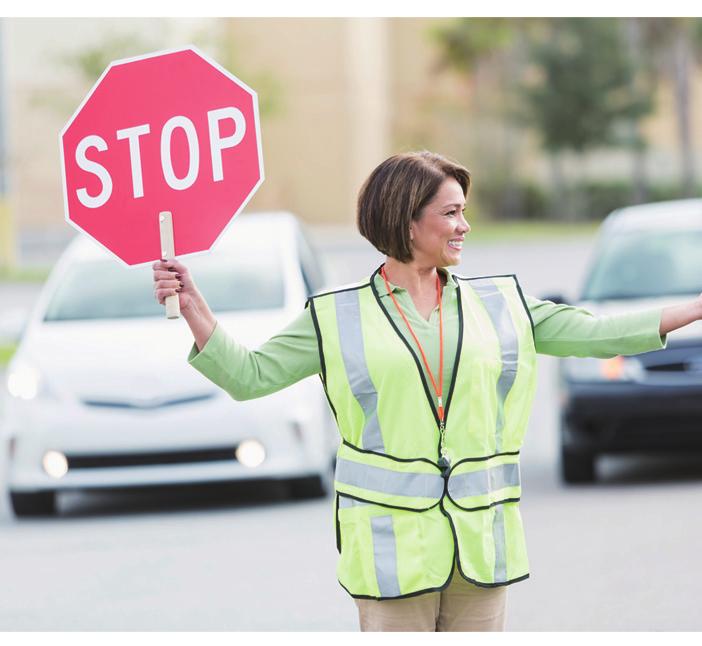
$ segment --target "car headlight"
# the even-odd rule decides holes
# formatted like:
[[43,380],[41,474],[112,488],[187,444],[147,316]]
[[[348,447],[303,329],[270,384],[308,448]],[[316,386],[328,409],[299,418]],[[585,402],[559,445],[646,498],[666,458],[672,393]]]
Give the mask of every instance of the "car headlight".
[[18,363],[9,370],[7,377],[7,388],[9,393],[14,397],[26,400],[32,400],[38,395],[41,384],[41,376],[38,370],[32,366],[26,363]]
[[641,381],[645,375],[645,370],[639,361],[631,357],[618,356],[608,359],[584,358],[565,358],[562,365],[562,373],[565,378],[572,381],[596,381],[603,382],[612,381],[616,382],[635,381]]

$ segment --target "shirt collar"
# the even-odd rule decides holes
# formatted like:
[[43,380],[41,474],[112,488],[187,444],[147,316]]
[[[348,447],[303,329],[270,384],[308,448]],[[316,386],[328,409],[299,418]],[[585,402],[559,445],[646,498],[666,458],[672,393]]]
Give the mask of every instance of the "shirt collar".
[[[375,275],[375,284],[380,298],[385,298],[389,297],[383,278],[379,270]],[[445,268],[441,267],[437,267],[437,270],[447,277],[446,284],[443,289],[457,289],[457,283],[450,272]],[[407,292],[405,288],[395,285],[390,281],[388,281],[392,291],[396,293],[401,292]]]

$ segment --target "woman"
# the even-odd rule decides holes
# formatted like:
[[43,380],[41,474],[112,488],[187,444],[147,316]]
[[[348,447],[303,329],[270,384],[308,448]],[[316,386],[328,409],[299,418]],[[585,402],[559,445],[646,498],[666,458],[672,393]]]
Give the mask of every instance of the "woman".
[[334,478],[339,582],[357,601],[361,630],[504,630],[507,585],[528,578],[528,565],[518,505],[520,497],[519,454],[536,383],[536,353],[604,357],[634,354],[666,347],[665,333],[702,317],[702,300],[670,308],[599,318],[581,309],[524,296],[515,275],[464,278],[450,274],[445,267],[459,264],[465,235],[472,230],[463,215],[471,177],[465,168],[437,154],[422,152],[395,155],[378,166],[364,183],[358,198],[358,230],[387,258],[368,280],[311,298],[297,320],[253,353],[231,339],[219,326],[184,265],[173,260],[154,264],[155,295],[159,302],[178,292],[182,313],[195,336],[189,362],[237,400],[266,395],[313,374],[319,373],[342,436]]

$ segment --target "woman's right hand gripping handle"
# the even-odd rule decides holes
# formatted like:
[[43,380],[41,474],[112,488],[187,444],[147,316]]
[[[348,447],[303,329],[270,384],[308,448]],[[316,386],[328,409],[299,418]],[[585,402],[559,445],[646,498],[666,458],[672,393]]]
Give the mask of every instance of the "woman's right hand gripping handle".
[[181,314],[188,324],[193,334],[198,349],[200,352],[210,337],[216,325],[216,320],[209,307],[197,288],[186,266],[176,260],[160,260],[153,264],[154,295],[158,302],[164,306],[166,296],[178,295]]

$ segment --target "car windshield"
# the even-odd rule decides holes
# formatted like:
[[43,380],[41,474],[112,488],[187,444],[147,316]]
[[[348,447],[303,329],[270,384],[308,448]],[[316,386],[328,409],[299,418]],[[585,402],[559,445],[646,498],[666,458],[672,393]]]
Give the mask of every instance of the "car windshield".
[[642,298],[700,293],[702,288],[702,230],[646,231],[619,233],[604,244],[592,268],[581,300],[598,301],[602,300]]
[[[68,269],[51,299],[45,315],[45,321],[147,317],[164,317],[164,308],[154,299],[151,266],[125,267],[110,258],[77,262]],[[282,307],[284,303],[284,282],[278,254],[266,255],[266,265],[262,266],[253,249],[237,248],[226,252],[187,257],[184,262],[193,275],[199,289],[214,312],[269,309]]]

